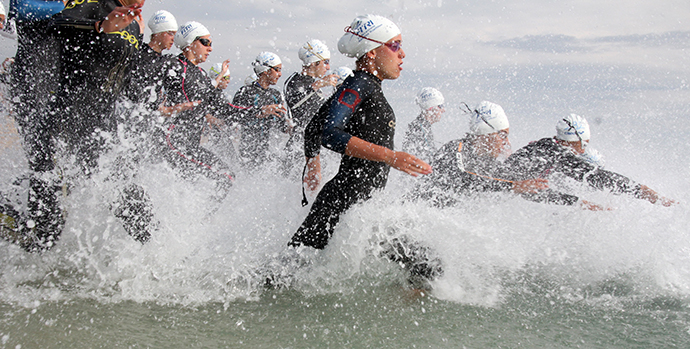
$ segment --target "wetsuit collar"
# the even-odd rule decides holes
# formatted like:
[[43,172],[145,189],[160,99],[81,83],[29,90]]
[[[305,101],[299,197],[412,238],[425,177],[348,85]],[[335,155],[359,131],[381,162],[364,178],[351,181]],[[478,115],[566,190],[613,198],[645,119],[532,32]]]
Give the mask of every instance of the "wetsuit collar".
[[181,53],[177,56],[179,60],[180,60],[184,63],[190,64],[194,66],[194,63],[193,63],[189,60],[187,58],[184,54],[185,53]]
[[372,80],[377,82],[380,86],[382,82],[383,81],[373,74],[367,71],[361,70],[357,70],[353,72],[356,73],[354,74],[360,73],[364,74],[371,78]]

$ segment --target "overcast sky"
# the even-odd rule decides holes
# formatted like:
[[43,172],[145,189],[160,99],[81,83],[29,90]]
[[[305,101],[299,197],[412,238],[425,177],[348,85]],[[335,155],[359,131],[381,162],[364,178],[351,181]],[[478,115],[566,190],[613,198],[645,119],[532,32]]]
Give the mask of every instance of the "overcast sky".
[[[179,24],[192,20],[201,22],[211,30],[214,41],[214,53],[205,67],[228,58],[232,59],[232,72],[237,84],[250,73],[249,63],[260,51],[269,50],[277,53],[284,59],[287,72],[300,68],[296,52],[301,43],[313,37],[326,42],[332,50],[334,65],[352,65],[352,60],[337,53],[336,43],[344,29],[356,15],[370,13],[383,15],[392,19],[401,27],[407,56],[404,68],[430,74],[441,72],[483,68],[500,65],[537,64],[546,62],[591,63],[614,62],[621,64],[641,64],[667,67],[671,69],[687,69],[687,49],[690,44],[690,2],[686,0],[583,0],[575,2],[540,0],[506,1],[468,0],[464,1],[432,0],[367,1],[363,0],[280,1],[260,0],[241,1],[179,0],[147,0],[144,9],[145,21],[157,10],[166,8],[176,16]],[[2,54],[13,54],[14,43],[1,37]],[[150,35],[147,27],[146,42]]]
[[[301,68],[296,52],[301,44],[311,38],[322,39],[332,50],[332,68],[344,65],[353,66],[353,60],[337,53],[336,42],[356,15],[371,13],[390,17],[402,30],[406,56],[402,77],[384,87],[389,98],[403,100],[393,108],[413,107],[412,98],[421,87],[432,86],[441,89],[450,104],[471,103],[487,98],[503,105],[510,114],[532,112],[535,106],[554,109],[579,103],[584,110],[603,107],[594,103],[608,92],[622,90],[670,91],[663,100],[689,100],[690,64],[688,53],[690,46],[690,0],[593,0],[567,1],[535,0],[514,1],[467,0],[463,1],[431,0],[372,1],[368,0],[273,1],[147,0],[143,12],[145,21],[157,10],[164,9],[173,13],[180,24],[192,20],[201,22],[211,30],[215,50],[203,68],[230,58],[233,79],[228,91],[232,94],[250,73],[250,63],[260,51],[272,51],[280,55],[284,63],[284,81],[288,74]],[[0,37],[0,52],[7,56],[14,54],[14,42]],[[147,27],[145,37],[147,42],[150,33]]]

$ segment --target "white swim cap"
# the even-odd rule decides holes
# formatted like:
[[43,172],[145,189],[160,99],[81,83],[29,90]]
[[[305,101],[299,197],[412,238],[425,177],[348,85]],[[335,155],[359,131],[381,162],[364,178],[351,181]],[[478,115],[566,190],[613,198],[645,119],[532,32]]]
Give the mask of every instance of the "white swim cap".
[[271,52],[261,52],[256,58],[254,62],[252,62],[253,69],[257,76],[266,71],[282,63],[282,62],[278,55]]
[[319,40],[313,39],[306,42],[299,50],[298,55],[304,66],[323,60],[330,59],[331,56],[328,47],[322,42]]
[[414,101],[419,105],[422,110],[426,110],[432,107],[438,106],[444,104],[444,98],[440,91],[434,88],[426,87],[419,91]]
[[590,129],[587,121],[581,116],[575,114],[571,114],[559,121],[556,126],[557,134],[557,139],[570,142],[582,141],[586,141],[590,139]]
[[472,134],[479,135],[485,135],[493,133],[509,128],[509,123],[506,115],[502,107],[494,103],[483,101],[479,103],[470,117],[470,130]]
[[2,3],[1,1],[0,4],[0,15],[6,15],[6,11],[3,4]]
[[246,77],[244,81],[244,84],[248,86],[252,85],[258,78],[256,74],[254,73],[252,73],[252,74]]
[[199,23],[194,21],[186,23],[180,27],[175,35],[174,40],[175,45],[180,49],[184,49],[190,45],[199,37],[210,35],[210,33],[206,27]]
[[345,79],[350,76],[354,76],[353,70],[348,67],[342,66],[344,67],[339,67],[335,72],[335,73],[338,77],[338,79],[335,85],[339,85],[343,83]]
[[[215,63],[209,70],[207,74],[212,80],[216,79],[221,73],[223,69],[222,64],[223,63]],[[230,73],[229,68],[223,76],[230,76]]]
[[148,26],[151,30],[153,34],[162,33],[160,32],[177,31],[178,29],[178,25],[174,16],[169,12],[164,10],[160,10],[151,17],[148,22]]
[[365,15],[356,17],[338,42],[338,48],[341,53],[347,56],[359,59],[368,52],[380,46],[384,43],[401,33],[400,29],[390,20],[384,17],[376,15]]

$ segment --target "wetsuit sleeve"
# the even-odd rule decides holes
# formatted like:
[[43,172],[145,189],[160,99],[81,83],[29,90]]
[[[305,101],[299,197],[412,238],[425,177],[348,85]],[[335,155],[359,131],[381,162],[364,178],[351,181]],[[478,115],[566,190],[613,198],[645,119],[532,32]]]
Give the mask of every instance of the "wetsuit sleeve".
[[311,119],[305,128],[304,135],[304,148],[305,156],[309,158],[314,158],[319,154],[322,142],[323,126],[329,111],[330,102],[334,97],[330,97],[321,107]]
[[233,98],[232,104],[240,108],[237,112],[236,117],[239,121],[244,122],[250,121],[256,118],[260,113],[260,108],[254,108],[254,102],[256,98],[252,92],[249,86],[243,86],[238,91]]
[[223,91],[212,86],[209,91],[209,112],[227,122],[239,122],[241,118],[247,110],[252,107],[241,107],[233,104],[223,95]]
[[322,145],[329,149],[339,153],[344,154],[348,143],[352,136],[346,130],[347,124],[363,102],[367,99],[372,90],[375,86],[366,79],[348,79],[349,84],[344,84],[336,92],[333,99],[330,102],[322,133]]
[[625,176],[609,171],[601,169],[597,169],[586,175],[585,178],[586,182],[591,186],[601,190],[606,189],[610,190],[614,193],[626,194],[630,194],[638,198],[642,198],[640,191],[641,185],[637,183]]

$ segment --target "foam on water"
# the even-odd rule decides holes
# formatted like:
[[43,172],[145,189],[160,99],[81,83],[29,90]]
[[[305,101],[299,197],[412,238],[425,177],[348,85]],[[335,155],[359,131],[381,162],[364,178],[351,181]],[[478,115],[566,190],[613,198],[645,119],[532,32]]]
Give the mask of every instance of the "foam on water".
[[[598,212],[534,203],[506,194],[487,194],[462,198],[457,206],[440,209],[421,202],[405,202],[402,198],[415,180],[392,170],[388,187],[368,202],[356,206],[344,215],[327,250],[294,252],[285,245],[309,211],[301,206],[298,176],[283,177],[275,166],[253,174],[238,172],[237,181],[221,206],[208,199],[214,186],[206,181],[187,182],[165,164],[143,164],[135,180],[149,193],[159,225],[150,242],[143,246],[129,237],[110,210],[120,184],[108,175],[115,165],[115,152],[103,155],[101,171],[87,179],[76,177],[70,195],[64,201],[68,216],[64,232],[54,249],[42,254],[28,254],[0,240],[0,301],[31,307],[45,300],[95,299],[100,302],[147,301],[186,305],[254,299],[266,292],[263,285],[267,275],[276,276],[291,289],[309,295],[352,292],[361,287],[405,283],[405,276],[398,266],[378,256],[379,243],[402,235],[431,248],[444,265],[444,275],[432,284],[434,297],[459,303],[496,306],[515,293],[539,291],[565,299],[579,300],[600,294],[687,297],[690,292],[690,242],[687,231],[690,220],[684,199],[688,194],[687,166],[690,148],[682,135],[690,132],[690,126],[674,121],[672,136],[668,136],[669,123],[658,122],[660,101],[642,111],[634,101],[616,101],[620,113],[604,115],[602,120],[593,123],[593,145],[606,155],[607,168],[631,176],[681,203],[669,208],[622,196],[594,192],[575,186],[578,195],[614,210]],[[543,115],[522,115],[509,106],[521,96],[513,95],[505,109],[511,119],[514,150],[530,140],[548,136]],[[5,188],[27,169],[17,138],[4,132],[4,139],[14,140],[3,151],[0,178]],[[463,136],[465,123],[463,115],[452,108],[437,128],[440,142]],[[338,156],[324,150],[325,181],[337,171]],[[684,103],[666,103],[663,112],[678,118],[689,113]],[[397,112],[399,125],[404,125],[417,115],[414,105]],[[387,86],[394,106],[405,105],[396,85]],[[135,144],[124,138],[117,150],[125,152]],[[3,129],[11,129],[11,120],[3,114]],[[405,131],[402,126],[397,133],[397,145]],[[577,111],[588,117],[588,111]]]
[[431,248],[443,262],[445,274],[433,284],[435,297],[462,303],[495,306],[523,283],[514,283],[519,278],[541,278],[556,286],[550,292],[575,299],[584,297],[600,284],[624,279],[633,294],[687,296],[690,291],[690,239],[685,232],[690,219],[683,204],[668,208],[633,199],[585,191],[593,200],[615,209],[611,211],[593,212],[575,208],[532,203],[507,194],[490,194],[464,198],[457,206],[440,209],[421,202],[403,202],[401,194],[412,180],[396,173],[392,175],[388,189],[370,201],[356,206],[342,219],[328,248],[323,251],[302,251],[299,259],[285,245],[308,211],[299,206],[299,183],[268,171],[250,176],[239,175],[231,193],[221,206],[212,212],[207,198],[212,186],[204,181],[187,183],[165,165],[143,166],[137,180],[151,196],[159,226],[149,243],[142,245],[129,238],[108,207],[115,197],[114,185],[104,173],[78,181],[65,201],[68,217],[61,239],[53,249],[43,254],[28,254],[5,242],[0,242],[0,276],[3,301],[32,306],[37,301],[94,298],[100,301],[151,301],[184,305],[252,299],[264,292],[263,283],[267,273],[287,276],[291,288],[309,294],[352,291],[363,284],[403,283],[405,277],[398,267],[377,255],[378,242],[403,235]]

